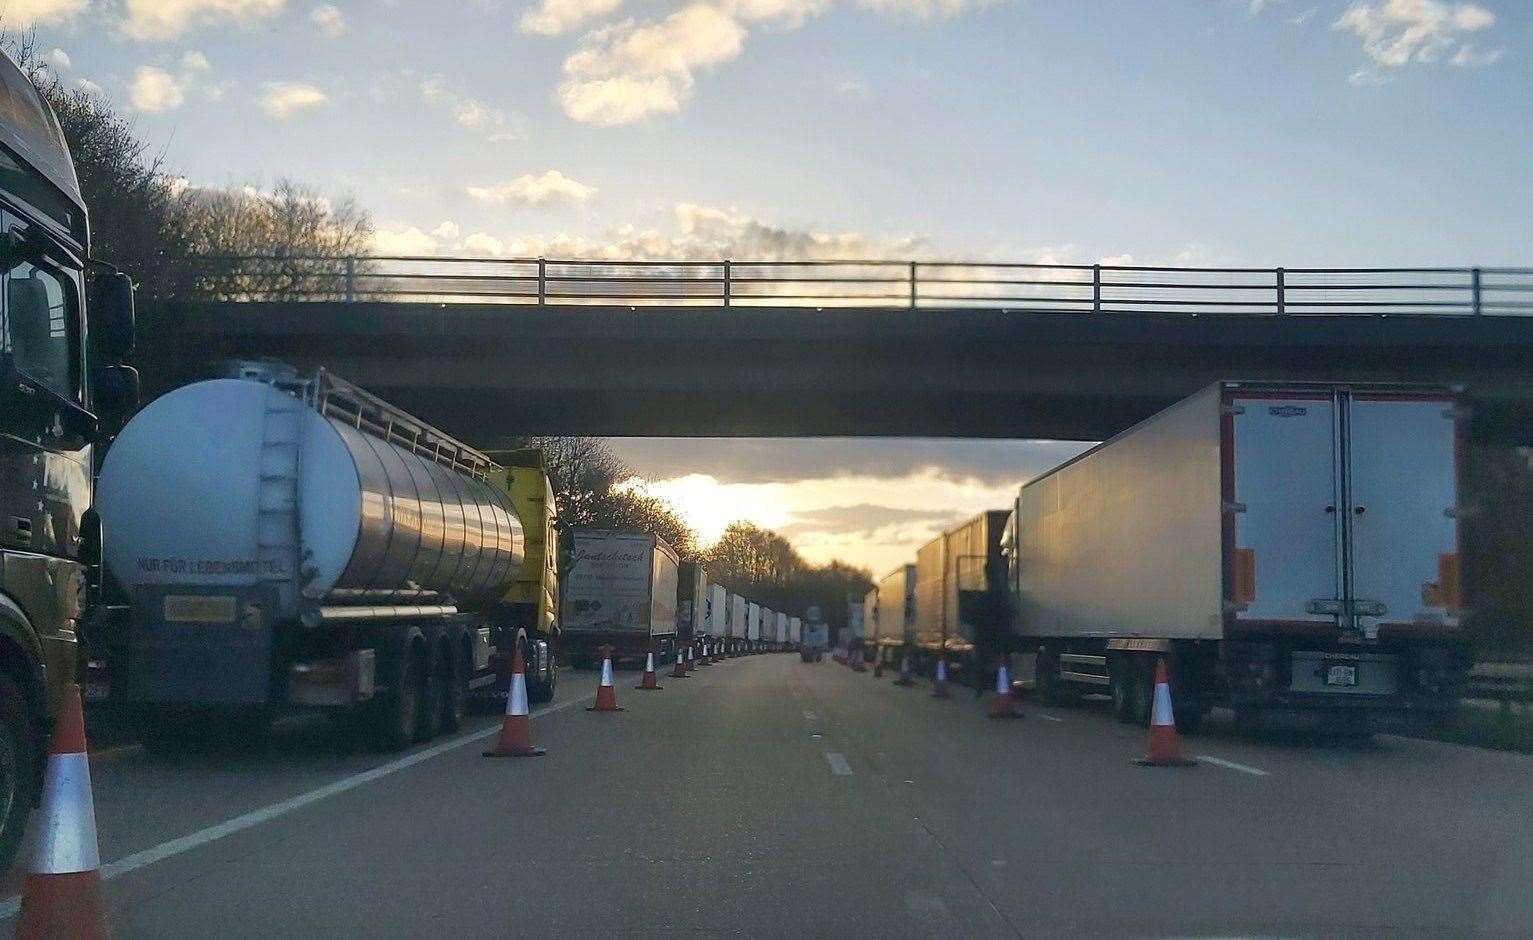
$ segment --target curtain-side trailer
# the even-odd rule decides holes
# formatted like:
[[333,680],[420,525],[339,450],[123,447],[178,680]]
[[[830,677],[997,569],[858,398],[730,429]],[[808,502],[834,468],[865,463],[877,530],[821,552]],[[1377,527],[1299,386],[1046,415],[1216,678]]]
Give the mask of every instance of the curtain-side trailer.
[[712,644],[718,644],[726,640],[729,635],[728,629],[729,609],[728,592],[722,584],[710,584],[706,633]]
[[707,571],[701,564],[694,562],[683,562],[679,565],[676,607],[678,641],[684,643],[699,638],[706,632],[708,589]]
[[1143,723],[1149,710],[1154,660],[1167,657],[1178,724],[1194,729],[1209,706],[1229,705],[1244,722],[1315,722],[1351,733],[1366,733],[1371,715],[1381,712],[1436,712],[1452,707],[1461,689],[1469,659],[1460,629],[1461,597],[1457,515],[1462,432],[1457,396],[1451,389],[1374,385],[1226,382],[1215,384],[1021,487],[1008,534],[1015,629],[1020,640],[1037,648],[1038,698],[1050,703],[1087,691],[1110,692],[1120,719]]
[[753,652],[759,651],[759,645],[761,641],[761,635],[762,609],[758,603],[748,602],[747,607],[746,637],[748,642],[748,649]]
[[760,645],[761,652],[769,651],[775,643],[775,635],[776,613],[769,608],[761,608]]
[[729,622],[730,652],[734,655],[738,655],[744,652],[748,637],[748,604],[744,597],[732,592],[729,596]]
[[878,625],[875,655],[882,657],[886,663],[898,662],[908,648],[914,645],[917,570],[915,565],[904,565],[891,572],[879,581],[876,596],[876,621]]

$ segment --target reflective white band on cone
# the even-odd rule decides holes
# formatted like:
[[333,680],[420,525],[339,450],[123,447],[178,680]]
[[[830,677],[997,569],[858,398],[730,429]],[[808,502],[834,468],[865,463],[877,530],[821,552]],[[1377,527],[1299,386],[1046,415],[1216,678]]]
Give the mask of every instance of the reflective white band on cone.
[[518,672],[513,674],[511,682],[510,693],[507,700],[507,709],[506,714],[510,716],[525,716],[529,714],[524,673]]
[[1174,721],[1171,701],[1168,684],[1158,682],[1154,691],[1154,701],[1151,725],[1160,726],[1174,725]]
[[30,871],[37,874],[67,874],[94,871],[100,868],[88,759],[85,753],[49,755],[37,826],[38,836],[32,859]]
[[613,678],[611,662],[610,658],[605,658],[603,662],[601,681],[601,686],[613,686]]
[[1002,664],[999,668],[997,675],[996,688],[997,694],[1008,694],[1010,691],[1010,683],[1008,671],[1006,665]]
[[646,660],[646,672],[654,672],[654,665],[653,652],[648,652]]

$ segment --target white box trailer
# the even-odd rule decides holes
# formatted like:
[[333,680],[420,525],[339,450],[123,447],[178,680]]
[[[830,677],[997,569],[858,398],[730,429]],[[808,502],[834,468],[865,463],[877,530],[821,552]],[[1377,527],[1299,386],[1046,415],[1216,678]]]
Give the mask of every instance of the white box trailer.
[[602,646],[612,646],[617,659],[641,659],[653,648],[674,642],[677,627],[678,557],[672,548],[661,538],[652,534],[606,530],[577,530],[572,533],[572,559],[565,578],[562,629],[566,648],[581,659],[592,658]]
[[1354,730],[1365,730],[1370,711],[1441,711],[1459,695],[1468,659],[1461,632],[1457,510],[1461,431],[1455,393],[1447,388],[1326,384],[1219,382],[1021,487],[1006,537],[1016,633],[1038,649],[1038,697],[1051,702],[1084,690],[1111,692],[1120,718],[1137,722],[1147,718],[1154,659],[1169,658],[1178,722],[1191,729],[1212,704],[1227,704],[1249,719],[1310,712]]
[[882,578],[878,583],[875,600],[876,654],[888,662],[898,661],[908,647],[915,644],[915,614],[917,583],[917,567],[912,564],[899,567]]
[[711,639],[718,640],[729,636],[729,603],[727,590],[720,584],[710,584],[709,589],[709,596],[706,633]]
[[748,603],[743,596],[733,593],[729,594],[729,636],[731,640],[731,650],[738,653],[745,644],[748,634]]
[[761,613],[760,640],[763,648],[775,642],[775,612],[768,608],[762,606]]
[[786,644],[789,640],[789,625],[790,619],[786,613],[780,611],[776,613],[774,639],[779,644]]
[[801,632],[802,619],[797,616],[789,617],[788,624],[788,642],[796,646],[801,642],[802,630]]
[[678,582],[676,604],[678,642],[685,643],[702,635],[706,630],[708,591],[708,580],[706,568],[697,562],[682,562],[678,568]]
[[753,644],[758,643],[761,638],[762,609],[758,603],[747,602],[747,630],[746,637]]

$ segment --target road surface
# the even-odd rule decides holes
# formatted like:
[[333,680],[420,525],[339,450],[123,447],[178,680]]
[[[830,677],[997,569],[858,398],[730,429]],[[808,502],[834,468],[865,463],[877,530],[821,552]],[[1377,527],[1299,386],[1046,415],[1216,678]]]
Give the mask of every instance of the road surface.
[[1024,721],[991,722],[966,689],[946,701],[826,662],[812,666],[782,654],[734,660],[640,694],[630,673],[617,676],[621,714],[586,713],[594,673],[565,673],[560,701],[533,714],[534,738],[550,752],[538,760],[486,760],[479,755],[498,721],[481,718],[469,733],[394,756],[349,749],[343,726],[323,721],[288,722],[255,748],[158,759],[130,747],[97,754],[92,765],[109,922],[118,937],[261,936],[624,936],[686,932],[705,935],[921,937],[1275,935],[1525,935],[1533,917],[1533,758],[1390,736],[1362,748],[1249,738],[1218,722],[1190,744],[1202,761],[1192,769],[1137,768],[1143,733],[1114,723],[1102,708],[1042,709],[1026,703]]

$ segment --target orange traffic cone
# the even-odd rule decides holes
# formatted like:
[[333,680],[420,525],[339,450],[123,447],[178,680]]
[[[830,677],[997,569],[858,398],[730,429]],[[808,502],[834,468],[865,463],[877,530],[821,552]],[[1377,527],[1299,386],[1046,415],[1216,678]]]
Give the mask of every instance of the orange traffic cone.
[[518,644],[513,661],[513,671],[507,693],[507,705],[500,733],[494,748],[483,753],[487,757],[522,757],[543,756],[546,752],[543,748],[534,746],[531,740],[530,720],[526,688],[525,665],[521,648]]
[[24,882],[16,936],[20,938],[103,938],[107,936],[100,887],[98,845],[79,687],[71,684],[57,719],[47,760],[38,825],[38,837]]
[[636,688],[638,690],[660,690],[663,688],[658,685],[655,671],[653,650],[647,653],[645,668],[641,682]]
[[950,697],[945,660],[945,656],[939,656],[936,666],[932,694],[933,698],[945,699]]
[[708,652],[709,647],[706,640],[700,643],[694,661],[694,668],[706,666],[710,664]]
[[1152,715],[1148,734],[1146,756],[1134,762],[1144,766],[1191,766],[1196,763],[1183,750],[1175,726],[1166,664],[1163,658],[1158,660],[1156,665]]
[[613,675],[610,652],[604,656],[600,682],[593,706],[588,707],[586,711],[603,712],[616,712],[624,710],[617,705],[613,683]]
[[687,678],[687,671],[685,663],[685,648],[677,646],[676,650],[672,673],[670,674],[672,678]]
[[996,681],[996,697],[991,703],[988,714],[990,718],[1001,719],[1010,719],[1021,718],[1022,714],[1018,709],[1009,674],[1008,656],[1002,655],[999,662]]
[[894,682],[895,685],[906,687],[913,686],[914,682],[911,665],[911,660],[907,651],[902,656],[901,662],[900,675]]

